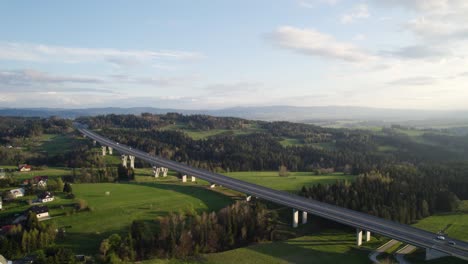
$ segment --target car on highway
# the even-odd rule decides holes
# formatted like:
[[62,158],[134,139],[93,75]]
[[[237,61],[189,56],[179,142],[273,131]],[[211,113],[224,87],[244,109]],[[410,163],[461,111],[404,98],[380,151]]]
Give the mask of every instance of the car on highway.
[[449,241],[448,244],[451,245],[455,246],[456,245],[455,241]]
[[438,240],[445,240],[445,237],[441,235],[440,235],[435,238]]

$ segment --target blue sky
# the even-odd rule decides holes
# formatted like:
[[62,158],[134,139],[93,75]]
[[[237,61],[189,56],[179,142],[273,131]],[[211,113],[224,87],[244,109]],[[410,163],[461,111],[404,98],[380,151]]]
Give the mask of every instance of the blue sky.
[[397,108],[438,109],[468,109],[468,59],[467,55],[468,23],[468,2],[463,0],[383,0],[363,1],[327,0],[228,1],[171,1],[4,1],[0,3],[0,72],[0,107],[63,107],[70,108],[119,106],[123,107],[144,106],[195,109],[219,108],[239,106],[286,105],[304,106],[327,105],[343,105]]

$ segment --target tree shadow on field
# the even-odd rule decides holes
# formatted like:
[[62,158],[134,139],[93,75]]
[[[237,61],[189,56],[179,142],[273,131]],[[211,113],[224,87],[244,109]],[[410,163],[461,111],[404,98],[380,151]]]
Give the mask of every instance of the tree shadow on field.
[[[261,254],[274,257],[290,263],[317,263],[324,264],[328,263],[332,264],[341,263],[370,263],[370,262],[367,256],[369,252],[353,247],[354,240],[338,239],[336,240],[332,239],[328,240],[320,239],[315,240],[294,240],[275,242],[268,244],[261,244],[249,247],[248,250],[251,250]],[[349,250],[342,253],[340,252],[334,252],[333,246],[349,246]],[[323,250],[310,248],[312,246],[327,246],[329,247]],[[251,263],[255,263],[254,258],[249,262]],[[249,263],[248,261],[244,263]]]
[[[216,211],[228,205],[233,203],[233,200],[226,196],[220,193],[211,191],[200,186],[186,185],[186,186],[174,184],[164,183],[150,183],[143,182],[139,183],[126,183],[130,184],[149,187],[164,190],[177,192],[186,195],[191,196],[200,200],[208,207],[210,211]],[[197,213],[200,213],[207,210],[199,209],[198,208]],[[174,208],[175,212],[178,208]]]

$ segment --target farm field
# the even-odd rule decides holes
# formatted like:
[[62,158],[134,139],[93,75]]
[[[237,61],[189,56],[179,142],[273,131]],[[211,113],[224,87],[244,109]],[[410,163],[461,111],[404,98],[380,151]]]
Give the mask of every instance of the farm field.
[[[72,169],[68,168],[52,167],[47,167],[49,168],[37,169],[33,170],[29,172],[22,172],[16,171],[12,174],[15,179],[22,180],[31,178],[35,176],[41,176],[58,177],[67,176],[72,174]],[[16,170],[16,167],[10,166],[6,166],[2,168],[15,168]]]
[[[188,211],[207,211],[217,210],[232,202],[229,198],[217,193],[191,185],[183,186],[177,184],[161,183],[119,184],[109,183],[102,183],[98,184],[73,184],[73,190],[77,199],[85,199],[92,211],[78,213],[67,216],[61,216],[54,218],[58,226],[68,226],[66,237],[57,243],[71,248],[76,252],[90,254],[96,253],[102,240],[113,233],[123,233],[130,225],[133,220],[152,220],[159,216],[166,215],[171,212]],[[111,195],[106,195],[107,191]]]
[[184,132],[188,136],[195,140],[205,139],[209,137],[219,135],[225,133],[231,133],[235,135],[249,134],[263,130],[256,125],[251,125],[241,129],[222,129],[200,130],[196,130],[188,128],[182,124],[176,124],[168,126],[160,128],[163,130],[176,130]]
[[300,190],[304,186],[311,186],[320,183],[322,184],[333,183],[338,180],[344,180],[353,181],[356,176],[349,175],[345,175],[342,173],[336,173],[324,175],[315,175],[311,172],[290,172],[288,177],[280,177],[277,171],[254,171],[250,172],[237,172],[225,173],[225,175],[231,177],[278,190],[296,192]]
[[[347,233],[342,231],[325,231],[317,234],[309,235],[284,241],[262,243],[246,247],[223,252],[203,255],[196,260],[189,261],[189,263],[245,263],[259,264],[266,263],[325,263],[370,263],[368,256],[370,249],[376,246],[382,242],[375,239],[359,248],[355,247],[355,235],[351,232]],[[146,264],[171,263],[187,263],[176,260],[150,260],[142,263]]]
[[460,207],[460,211],[455,213],[444,214],[434,215],[423,219],[419,221],[413,226],[434,232],[437,232],[444,229],[448,236],[456,238],[462,240],[468,241],[468,200],[463,200]]

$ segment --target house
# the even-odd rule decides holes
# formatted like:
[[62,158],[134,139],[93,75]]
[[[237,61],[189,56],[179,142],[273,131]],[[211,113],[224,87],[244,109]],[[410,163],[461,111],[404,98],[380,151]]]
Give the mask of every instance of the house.
[[34,212],[39,220],[44,220],[47,218],[49,218],[49,208],[46,206],[40,206],[36,205],[34,206],[33,206],[26,211],[26,214],[30,211]]
[[38,195],[38,201],[43,203],[50,202],[54,200],[54,196],[51,192],[45,191],[47,192],[44,192]]
[[29,165],[25,164],[21,164],[18,166],[18,170],[21,172],[26,172],[31,171],[32,167]]
[[10,264],[13,262],[8,260],[3,256],[3,255],[0,255],[0,264]]
[[36,176],[30,179],[27,179],[23,181],[23,185],[30,185],[28,184],[36,185],[40,188],[46,188],[47,186],[48,176]]
[[15,199],[19,197],[23,197],[25,193],[25,189],[23,188],[20,188],[16,189],[10,190],[10,192],[13,196]]

